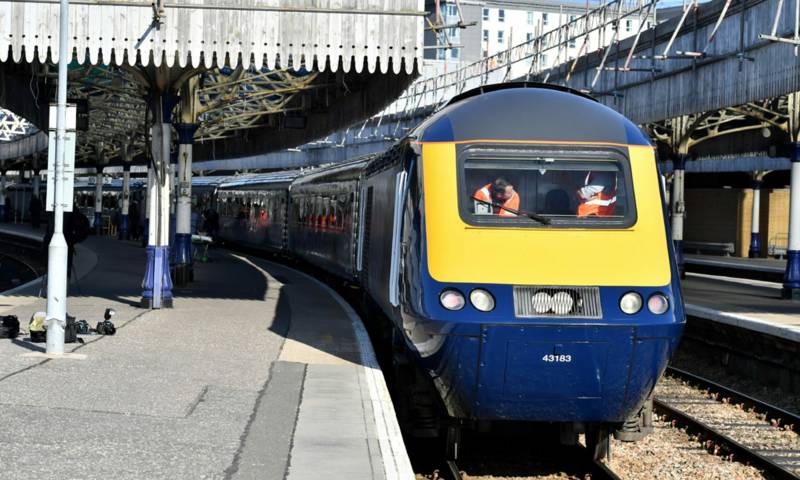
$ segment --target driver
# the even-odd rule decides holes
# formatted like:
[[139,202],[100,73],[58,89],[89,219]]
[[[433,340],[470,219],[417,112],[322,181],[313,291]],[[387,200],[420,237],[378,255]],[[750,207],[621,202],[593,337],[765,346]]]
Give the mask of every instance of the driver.
[[609,216],[613,215],[616,206],[617,196],[616,173],[609,171],[588,172],[584,181],[584,186],[578,189],[577,194],[581,202],[578,206],[577,213],[577,217],[600,216]]
[[[518,216],[505,208],[519,211],[520,198],[518,194],[514,189],[513,185],[503,178],[499,177],[492,182],[476,190],[473,196],[476,200],[475,211],[477,213],[483,212],[500,216],[512,217]],[[490,205],[481,202],[488,202],[492,204]]]

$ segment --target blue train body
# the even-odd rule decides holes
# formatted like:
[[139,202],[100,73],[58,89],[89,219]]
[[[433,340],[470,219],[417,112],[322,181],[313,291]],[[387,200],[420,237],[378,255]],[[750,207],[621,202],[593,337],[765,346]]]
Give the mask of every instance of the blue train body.
[[[293,175],[267,174],[221,186],[218,199],[223,219],[223,239],[294,255],[360,287],[390,321],[395,339],[432,383],[449,416],[460,419],[553,422],[627,432],[632,439],[644,430],[647,400],[676,347],[684,325],[683,303],[653,150],[637,129],[624,118],[578,93],[546,86],[508,85],[466,93],[429,119],[389,151],[336,166]],[[496,211],[485,214],[471,192],[499,176],[509,177],[520,191],[521,211],[505,218]],[[580,202],[568,190],[587,187],[594,172],[613,172],[613,206],[600,215],[580,216]],[[461,294],[462,308],[449,309],[443,295],[448,292]],[[479,309],[472,293],[481,298],[491,297],[493,309]],[[538,215],[528,216],[523,209],[535,209]]]

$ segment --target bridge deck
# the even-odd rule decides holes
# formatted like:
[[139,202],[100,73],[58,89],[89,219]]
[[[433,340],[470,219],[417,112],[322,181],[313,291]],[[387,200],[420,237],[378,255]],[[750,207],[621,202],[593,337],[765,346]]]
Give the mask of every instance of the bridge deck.
[[[133,243],[91,236],[79,249],[75,262],[81,278],[70,286],[69,313],[96,325],[107,306],[116,309],[116,336],[84,336],[85,344],[67,344],[69,350],[86,358],[48,360],[39,356],[44,344],[29,343],[27,334],[0,343],[0,403],[4,405],[4,427],[0,433],[4,474],[12,479],[35,475],[41,478],[285,478],[318,478],[321,465],[332,478],[383,478],[411,471],[382,377],[359,319],[326,287],[300,273],[272,263],[223,251],[212,252],[212,262],[196,265],[196,280],[189,289],[176,289],[175,309],[148,311],[137,307],[146,253]],[[24,327],[33,312],[46,308],[37,283],[0,298],[0,314],[16,314]]]

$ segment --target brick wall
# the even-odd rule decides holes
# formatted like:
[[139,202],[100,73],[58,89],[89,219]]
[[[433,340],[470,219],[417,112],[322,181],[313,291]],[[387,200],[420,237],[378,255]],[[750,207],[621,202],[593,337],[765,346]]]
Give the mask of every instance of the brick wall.
[[[752,189],[687,189],[685,193],[686,205],[686,214],[684,237],[685,241],[708,242],[733,242],[735,246],[735,255],[746,257],[749,251],[750,241],[752,201]],[[760,234],[762,249],[762,256],[766,254],[768,242],[780,241],[781,235],[786,236],[788,231],[788,223],[789,193],[787,188],[776,190],[761,190]]]
[[[788,241],[789,203],[789,189],[777,189],[762,192],[762,214],[761,229],[762,249],[766,253],[770,243],[777,242],[785,247]],[[764,212],[766,208],[767,213]]]

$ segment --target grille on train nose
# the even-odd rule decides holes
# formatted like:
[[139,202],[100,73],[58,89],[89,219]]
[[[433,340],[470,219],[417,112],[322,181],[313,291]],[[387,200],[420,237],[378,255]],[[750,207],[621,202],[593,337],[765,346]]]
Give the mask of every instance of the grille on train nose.
[[602,318],[602,312],[598,287],[568,287],[546,286],[514,286],[514,293],[515,315],[522,318],[578,318],[597,319]]

